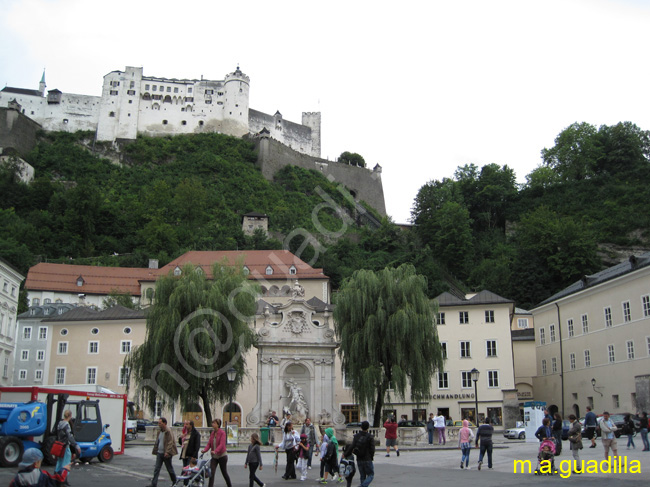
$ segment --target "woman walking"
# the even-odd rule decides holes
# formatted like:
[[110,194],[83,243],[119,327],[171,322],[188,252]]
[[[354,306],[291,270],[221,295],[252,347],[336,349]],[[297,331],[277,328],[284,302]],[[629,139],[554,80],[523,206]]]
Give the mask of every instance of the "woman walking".
[[633,438],[635,434],[635,426],[630,414],[626,414],[624,417],[624,423],[622,429],[622,433],[628,435],[627,449],[630,449],[630,445],[635,450],[635,444]]
[[260,448],[261,442],[257,433],[251,433],[251,444],[249,445],[244,468],[249,468],[249,487],[253,487],[256,482],[260,487],[264,487],[265,484],[258,479],[256,475],[256,470],[259,468],[260,472],[263,468]]
[[642,451],[650,451],[650,445],[648,439],[648,432],[649,422],[647,413],[645,411],[641,413],[640,422],[640,433],[644,447]]
[[208,487],[214,487],[214,480],[217,464],[219,467],[226,483],[227,487],[233,487],[227,470],[227,465],[228,457],[226,447],[226,435],[225,431],[221,429],[221,420],[217,418],[212,421],[213,430],[210,435],[208,442],[205,448],[202,452],[205,453],[209,451],[211,452],[211,460],[210,464],[211,472]]
[[198,455],[200,447],[200,435],[196,429],[192,420],[186,420],[184,423],[184,427],[181,435],[179,438],[179,443],[181,446],[181,452],[179,457],[182,461],[183,467],[187,467],[191,458],[198,458]]
[[563,421],[561,416],[557,411],[554,415],[554,420],[552,426],[552,434],[555,440],[556,449],[555,456],[559,456],[561,454],[562,446],[562,437]]
[[284,427],[282,442],[275,447],[276,450],[283,449],[286,454],[286,463],[285,474],[281,477],[285,480],[292,479],[296,479],[295,464],[295,448],[300,440],[298,433],[294,430],[291,422],[287,422]]
[[463,420],[462,424],[463,424],[462,428],[459,431],[459,449],[461,449],[462,454],[460,466],[461,469],[465,468],[465,469],[469,470],[469,459],[471,447],[471,442],[474,438],[474,434],[469,427],[469,423],[467,420]]
[[[64,450],[64,454],[62,457],[58,458],[55,469],[55,473],[61,474],[64,467],[70,465],[72,458],[70,448],[71,445],[77,451],[77,457],[81,453],[80,448],[74,438],[70,425],[70,421],[72,417],[72,412],[69,410],[65,410],[62,421],[61,419],[57,426],[57,440],[63,442],[65,445]],[[69,485],[67,478],[66,477],[64,485]]]
[[573,471],[578,474],[582,473],[583,469],[578,470],[577,468],[580,463],[579,450],[583,448],[581,430],[582,432],[582,426],[579,422],[574,414],[569,414],[569,420],[571,424],[568,434],[568,438],[570,447],[570,450],[572,453],[574,461],[574,466]]

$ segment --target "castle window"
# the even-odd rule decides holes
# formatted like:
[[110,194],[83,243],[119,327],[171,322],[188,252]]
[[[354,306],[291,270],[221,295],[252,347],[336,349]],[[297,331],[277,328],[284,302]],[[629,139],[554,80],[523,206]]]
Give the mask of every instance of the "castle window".
[[127,93],[129,95],[135,95],[135,90],[128,90]]
[[179,88],[178,87],[174,87],[174,93],[178,93],[179,92]]
[[109,115],[109,117],[115,117],[115,112],[110,112]]
[[135,83],[134,81],[130,81],[130,88],[134,88],[135,87]]
[[218,92],[218,94],[217,92],[218,96],[223,96],[224,94],[224,92]]
[[152,99],[155,100],[160,100],[162,99],[162,95],[152,95]]
[[149,100],[151,99],[151,95],[147,92],[145,92],[142,97],[144,101],[145,100]]
[[180,123],[183,125],[187,125],[187,121],[184,120]]
[[207,104],[212,104],[212,100],[210,99],[206,99],[205,102]]
[[188,93],[192,93],[193,89],[192,87],[188,87]]
[[217,104],[219,105],[223,105],[223,102],[222,101],[218,101]]
[[69,120],[67,119],[63,119],[63,123],[66,124],[68,124]]
[[120,85],[120,82],[118,81],[111,81],[109,86],[116,87]]
[[160,92],[164,91],[164,86],[160,85],[162,86],[159,86],[159,91],[162,91]]
[[157,91],[157,86],[155,85],[152,86],[152,91]]
[[203,121],[199,121],[199,126],[203,126],[204,124],[204,122]]
[[164,120],[162,121],[163,125],[167,125],[168,124],[168,120]]
[[172,101],[171,97],[170,95],[166,95],[163,101],[163,103],[171,103]]
[[114,96],[118,95],[118,91],[116,90],[110,90],[110,95]]
[[184,100],[186,102],[192,102],[194,101],[193,97],[185,97]]
[[145,85],[145,89],[147,92],[150,88],[150,85],[148,84]]
[[132,104],[132,100],[129,100],[128,103],[131,104]]
[[214,90],[212,90],[206,89],[205,92],[206,95],[212,95],[214,92]]

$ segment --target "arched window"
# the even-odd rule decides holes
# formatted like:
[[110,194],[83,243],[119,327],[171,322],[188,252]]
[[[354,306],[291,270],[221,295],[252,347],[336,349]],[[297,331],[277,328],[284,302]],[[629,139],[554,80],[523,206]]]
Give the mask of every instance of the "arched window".
[[293,275],[297,274],[297,270],[295,266],[293,265],[292,265],[289,270],[289,274],[292,275]]

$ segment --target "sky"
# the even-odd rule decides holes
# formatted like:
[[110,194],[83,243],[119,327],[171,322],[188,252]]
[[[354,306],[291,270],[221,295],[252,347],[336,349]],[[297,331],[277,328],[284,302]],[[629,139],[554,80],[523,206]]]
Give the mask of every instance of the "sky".
[[250,107],[273,115],[278,109],[285,119],[300,123],[302,111],[322,112],[322,157],[334,160],[343,150],[361,154],[371,168],[380,163],[387,213],[398,223],[408,222],[416,193],[428,181],[452,177],[458,166],[497,163],[514,169],[519,183],[541,163],[540,150],[553,146],[555,137],[572,122],[586,122],[597,126],[629,121],[650,130],[649,78],[650,0],[575,0],[357,1],[267,1],[225,2],[217,0],[168,1],[0,0],[0,85],[36,89],[45,68],[47,87],[65,92],[100,96],[104,74],[130,66],[143,66],[145,76],[222,79],[238,65],[250,78]]

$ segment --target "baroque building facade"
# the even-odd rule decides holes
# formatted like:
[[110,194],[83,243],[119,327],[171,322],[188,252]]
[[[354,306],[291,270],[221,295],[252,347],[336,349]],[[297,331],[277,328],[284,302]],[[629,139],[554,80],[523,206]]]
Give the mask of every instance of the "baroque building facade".
[[20,285],[25,278],[7,262],[0,258],[0,359],[0,367],[2,367],[2,373],[0,377],[0,385],[11,385],[12,367],[14,360],[14,354],[16,335],[16,320],[18,305]]

